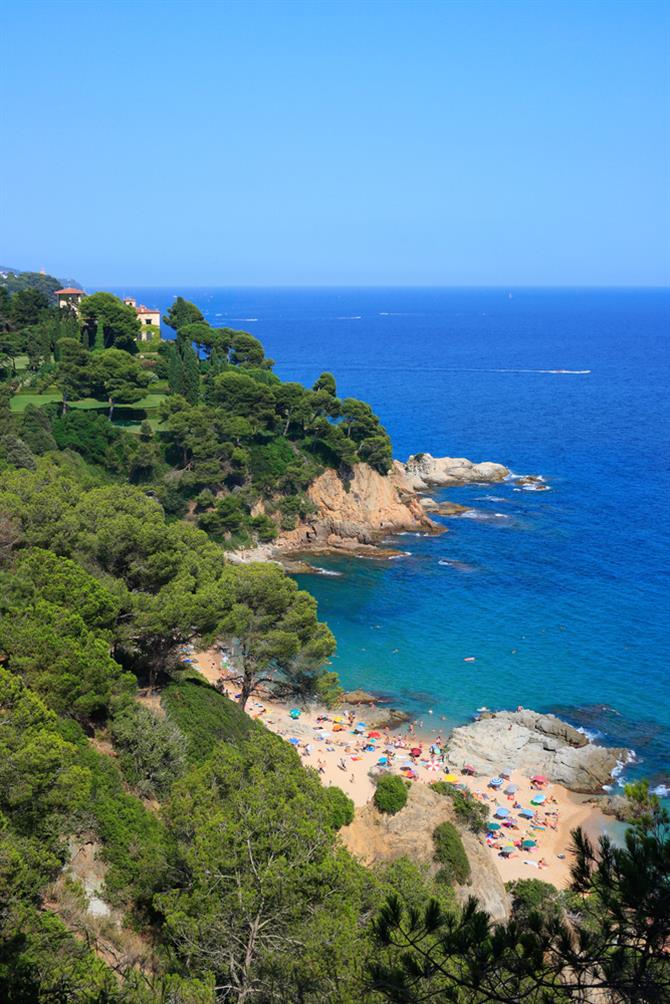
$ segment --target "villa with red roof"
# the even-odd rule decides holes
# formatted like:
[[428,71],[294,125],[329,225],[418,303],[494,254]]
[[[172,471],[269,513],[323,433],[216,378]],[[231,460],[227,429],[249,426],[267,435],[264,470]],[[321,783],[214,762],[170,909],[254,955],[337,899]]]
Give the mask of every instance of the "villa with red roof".
[[57,298],[59,307],[71,309],[78,312],[82,298],[87,294],[82,290],[71,287],[67,287],[54,291]]
[[138,307],[135,298],[131,297],[125,297],[123,302],[134,309],[142,327],[139,337],[141,341],[149,341],[154,336],[154,332],[143,329],[151,327],[157,328],[160,332],[160,324],[161,318],[160,311],[152,308],[149,308],[142,304]]

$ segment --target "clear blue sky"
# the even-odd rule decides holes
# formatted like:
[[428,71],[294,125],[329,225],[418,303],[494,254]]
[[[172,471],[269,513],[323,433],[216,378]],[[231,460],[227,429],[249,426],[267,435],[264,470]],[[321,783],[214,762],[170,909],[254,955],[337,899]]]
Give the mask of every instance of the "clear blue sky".
[[0,263],[76,276],[85,284],[456,285],[666,284],[670,275],[670,125],[670,4],[653,0],[559,2],[458,2],[299,2],[31,2],[1,2],[3,40],[0,73],[2,116]]

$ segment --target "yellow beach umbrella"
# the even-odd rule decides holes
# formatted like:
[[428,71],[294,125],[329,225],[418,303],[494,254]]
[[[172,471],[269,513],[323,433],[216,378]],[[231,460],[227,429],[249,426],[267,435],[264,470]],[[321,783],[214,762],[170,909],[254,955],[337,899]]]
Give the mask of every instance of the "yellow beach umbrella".
[[454,783],[458,781],[458,777],[452,773],[448,773],[447,775],[446,773],[444,780],[447,782]]

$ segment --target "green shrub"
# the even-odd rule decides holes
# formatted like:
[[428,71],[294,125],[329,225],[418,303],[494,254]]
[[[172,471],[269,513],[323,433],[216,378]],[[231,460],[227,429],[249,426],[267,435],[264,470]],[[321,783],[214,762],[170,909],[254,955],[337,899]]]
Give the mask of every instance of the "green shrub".
[[378,809],[382,812],[390,814],[395,814],[401,810],[405,805],[407,801],[407,788],[403,779],[396,775],[384,775],[379,780],[377,784],[374,796],[374,802]]
[[442,866],[437,877],[442,881],[452,884],[464,884],[469,880],[471,872],[469,862],[460,835],[454,825],[448,822],[438,824],[433,833],[433,837],[435,849],[434,858]]
[[270,542],[276,538],[278,532],[275,524],[269,516],[261,514],[250,519],[249,524],[252,531],[257,535],[259,540],[264,543]]
[[507,883],[506,887],[512,898],[512,909],[515,916],[522,919],[527,919],[532,913],[539,913],[547,919],[556,918],[560,912],[559,897],[559,892],[553,884],[535,878],[517,880]]
[[352,800],[337,786],[333,786],[324,789],[324,796],[326,803],[330,805],[332,823],[333,827],[338,830],[342,827],[348,825],[353,821],[355,808]]
[[278,436],[272,442],[265,444],[252,444],[249,449],[251,472],[254,481],[262,485],[272,485],[277,479],[281,477],[296,459],[296,455],[289,441],[284,437]]
[[203,761],[220,741],[237,743],[247,737],[251,731],[262,727],[246,715],[235,703],[208,684],[194,679],[188,679],[169,685],[162,693],[162,703],[170,720],[176,725],[187,739],[187,757],[190,763]]
[[115,715],[111,725],[112,738],[119,755],[119,763],[126,780],[143,795],[161,797],[165,795],[173,782],[184,770],[186,763],[186,740],[179,730],[171,721],[161,718],[135,703],[130,703]]
[[470,792],[459,789],[446,781],[439,781],[431,784],[432,789],[442,795],[449,797],[452,801],[455,813],[458,819],[474,833],[483,832],[486,828],[486,824],[488,817],[488,808],[482,803],[478,802]]

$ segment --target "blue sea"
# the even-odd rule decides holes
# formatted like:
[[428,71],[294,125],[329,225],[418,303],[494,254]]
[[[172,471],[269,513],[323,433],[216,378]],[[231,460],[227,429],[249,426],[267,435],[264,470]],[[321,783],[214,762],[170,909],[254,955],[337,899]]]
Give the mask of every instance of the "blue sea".
[[311,384],[323,369],[335,374],[340,396],[358,396],[370,402],[390,432],[398,459],[418,451],[502,462],[517,474],[542,474],[550,491],[522,492],[512,483],[454,489],[433,494],[474,507],[473,517],[444,520],[448,532],[438,537],[400,536],[393,543],[406,554],[392,561],[355,559],[318,561],[331,575],[303,576],[299,581],[314,594],[339,643],[335,663],[344,685],[381,691],[428,725],[469,721],[476,709],[524,706],[557,713],[605,742],[633,748],[637,757],[624,776],[648,776],[655,786],[670,785],[670,667],[667,574],[670,558],[668,520],[670,292],[661,290],[415,289],[176,289],[118,289],[164,309],[178,292],[197,303],[213,325],[247,329],[263,341],[280,377]]

